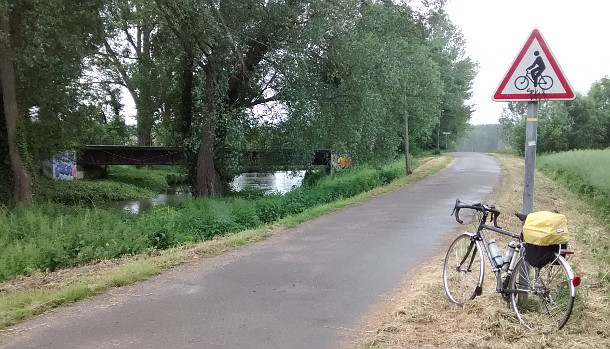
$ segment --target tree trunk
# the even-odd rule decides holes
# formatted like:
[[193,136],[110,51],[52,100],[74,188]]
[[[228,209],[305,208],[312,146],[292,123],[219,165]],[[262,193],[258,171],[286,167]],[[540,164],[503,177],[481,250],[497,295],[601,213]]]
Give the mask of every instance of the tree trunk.
[[180,110],[180,128],[182,139],[184,140],[188,139],[191,135],[193,104],[193,99],[192,95],[194,79],[193,75],[194,63],[193,52],[185,52],[182,61],[182,76]]
[[214,57],[210,55],[207,62],[205,71],[206,75],[205,79],[204,112],[204,119],[201,139],[194,171],[193,195],[196,197],[209,196],[223,192],[220,176],[216,170],[214,162],[214,146],[217,105],[218,87],[217,83],[219,66]]
[[12,48],[10,42],[10,26],[8,14],[0,12],[0,76],[2,91],[2,101],[7,132],[7,138],[11,168],[13,177],[13,199],[17,202],[28,202],[31,198],[32,182],[29,174],[22,160],[15,140],[19,119],[16,91],[15,73],[12,58]]
[[138,53],[138,75],[146,78],[138,84],[138,98],[139,102],[137,106],[137,121],[138,145],[143,146],[152,146],[152,129],[154,122],[154,115],[155,111],[153,99],[153,91],[151,51],[151,44],[150,40],[151,30],[147,23],[141,27],[140,36],[141,34],[141,45],[142,51]]
[[[149,99],[145,102],[136,103],[137,115],[137,126],[136,126],[138,138],[138,146],[152,146],[152,128],[154,117],[154,113],[153,109],[149,106]],[[143,95],[140,93],[140,97]]]

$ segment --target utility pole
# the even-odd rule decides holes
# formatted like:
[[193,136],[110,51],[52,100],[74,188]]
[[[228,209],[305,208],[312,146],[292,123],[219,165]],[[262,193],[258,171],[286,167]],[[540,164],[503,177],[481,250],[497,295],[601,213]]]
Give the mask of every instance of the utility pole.
[[[406,171],[406,175],[408,175],[412,173],[411,168],[409,152],[409,146],[408,125],[408,113],[405,106],[405,114],[404,118],[405,122],[405,153]],[[406,102],[405,105],[406,107]]]
[[440,152],[440,133],[442,114],[442,104],[441,107],[439,109],[439,114],[437,132],[437,148]]

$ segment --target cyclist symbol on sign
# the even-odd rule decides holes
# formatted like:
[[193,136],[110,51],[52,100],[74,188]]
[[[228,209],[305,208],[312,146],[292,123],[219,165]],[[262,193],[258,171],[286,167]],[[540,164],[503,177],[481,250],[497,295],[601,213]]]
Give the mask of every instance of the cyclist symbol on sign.
[[514,83],[516,88],[519,90],[525,90],[529,86],[530,80],[534,86],[534,90],[539,86],[543,90],[547,90],[551,88],[553,84],[553,81],[551,77],[547,75],[542,75],[542,72],[547,68],[538,50],[533,53],[536,57],[532,65],[526,68],[526,74],[516,78]]
[[527,68],[526,67],[526,71],[529,71],[531,75],[533,80],[534,86],[536,88],[538,84],[538,79],[546,67],[542,59],[539,55],[539,51],[535,51],[534,54],[536,57],[533,64]]

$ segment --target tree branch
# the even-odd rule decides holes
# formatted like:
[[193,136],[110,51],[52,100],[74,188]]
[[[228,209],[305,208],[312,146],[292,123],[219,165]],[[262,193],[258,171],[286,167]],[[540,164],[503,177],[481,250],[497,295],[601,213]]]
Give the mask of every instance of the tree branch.
[[93,85],[97,84],[104,85],[117,85],[122,86],[128,88],[128,87],[125,83],[114,81],[107,80],[103,81],[93,81],[81,82],[81,84],[86,85]]
[[130,80],[127,72],[121,64],[116,54],[112,49],[109,44],[106,38],[104,40],[104,46],[107,51],[110,55],[110,57],[115,67],[119,72],[124,83],[131,95],[134,100],[137,104],[138,97],[134,89],[130,85]]
[[281,100],[281,97],[279,93],[269,98],[267,98],[259,99],[251,101],[248,105],[244,106],[247,108],[251,108],[257,105],[264,104],[270,102],[277,101]]
[[138,58],[140,58],[140,52],[137,45],[136,44],[133,39],[132,35],[129,33],[128,28],[123,28],[123,30],[127,37],[127,39],[134,49]]

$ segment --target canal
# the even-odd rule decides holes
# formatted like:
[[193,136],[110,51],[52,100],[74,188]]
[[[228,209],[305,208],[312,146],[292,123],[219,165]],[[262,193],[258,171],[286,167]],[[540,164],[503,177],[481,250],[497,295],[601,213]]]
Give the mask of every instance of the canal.
[[[267,193],[277,193],[284,194],[301,185],[303,179],[306,171],[278,171],[271,173],[243,173],[236,177],[231,184],[231,188],[236,191],[249,190],[263,190]],[[175,206],[180,200],[191,197],[189,187],[175,187],[168,193],[160,194],[156,197],[148,199],[129,201],[121,201],[115,202],[113,206],[129,212],[136,214],[153,207],[160,206]]]

